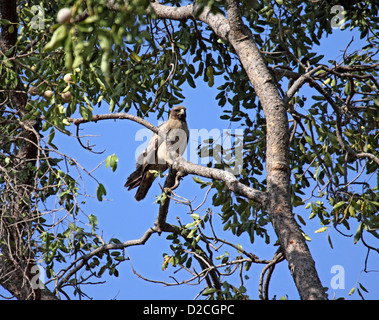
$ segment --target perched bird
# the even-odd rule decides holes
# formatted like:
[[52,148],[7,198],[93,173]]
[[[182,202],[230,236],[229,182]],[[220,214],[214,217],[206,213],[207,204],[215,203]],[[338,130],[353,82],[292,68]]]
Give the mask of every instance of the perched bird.
[[160,171],[162,172],[168,169],[167,160],[174,156],[183,154],[187,146],[189,136],[189,132],[186,121],[186,108],[182,106],[177,106],[171,110],[168,121],[165,122],[158,127],[158,134],[154,133],[146,149],[138,157],[136,165],[136,170],[128,177],[124,187],[128,187],[128,190],[138,187],[135,197],[137,201],[144,199],[156,176],[150,170]]

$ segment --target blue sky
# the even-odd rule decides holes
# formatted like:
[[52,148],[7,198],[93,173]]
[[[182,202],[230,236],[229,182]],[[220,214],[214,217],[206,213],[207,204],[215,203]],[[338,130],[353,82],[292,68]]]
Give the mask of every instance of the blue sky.
[[[143,127],[128,120],[109,120],[93,124],[83,124],[81,134],[100,135],[96,137],[83,138],[84,144],[88,139],[91,144],[96,144],[95,151],[107,150],[101,155],[96,155],[82,149],[74,138],[58,136],[55,144],[62,146],[60,150],[78,159],[80,163],[88,169],[94,168],[109,155],[115,153],[119,160],[116,172],[105,168],[104,163],[95,173],[96,178],[103,183],[107,191],[107,200],[100,203],[95,199],[89,199],[84,209],[87,214],[97,215],[103,237],[106,241],[113,237],[123,241],[140,238],[143,234],[155,221],[159,206],[154,203],[156,195],[160,194],[160,188],[156,182],[142,202],[134,201],[135,190],[128,192],[123,186],[126,178],[135,167],[135,150],[141,145],[141,141],[135,141],[136,132]],[[349,298],[348,293],[358,282],[362,283],[369,292],[364,297],[374,299],[379,298],[379,256],[372,252],[368,260],[368,270],[375,270],[368,273],[363,272],[367,249],[359,243],[353,246],[353,237],[343,237],[333,229],[317,234],[313,232],[321,227],[317,219],[307,220],[310,212],[301,207],[296,207],[293,212],[302,216],[308,224],[302,230],[313,239],[308,244],[315,260],[317,269],[323,285],[330,288],[334,275],[332,271],[333,266],[341,266],[344,271],[344,289],[328,290],[329,296],[344,297],[352,299],[360,298],[356,293]],[[129,262],[124,262],[118,268],[119,278],[106,276],[102,280],[107,280],[105,284],[83,288],[88,295],[98,299],[193,299],[204,285],[196,286],[166,286],[141,280],[133,273]],[[197,81],[197,89],[185,86],[183,93],[186,98],[182,104],[187,107],[187,120],[189,128],[198,129],[237,129],[236,124],[219,119],[222,112],[215,99],[217,83],[212,89],[207,84]],[[162,271],[163,253],[171,253],[169,246],[171,242],[166,239],[167,234],[158,235],[154,234],[144,246],[126,248],[134,269],[144,277],[154,280],[173,282],[169,275],[181,280],[189,276],[183,270],[174,275],[175,268],[169,267],[166,271]],[[347,30],[343,32],[339,31],[323,40],[318,52],[325,54],[324,63],[331,59],[340,60],[344,49],[354,36],[354,41],[350,47],[350,51],[360,48],[363,42],[359,40],[359,36]],[[234,237],[229,233],[223,232],[220,219],[215,219],[214,223],[219,236],[241,244],[245,249],[263,259],[271,259],[277,248],[272,246],[276,239],[273,230],[269,228],[271,244],[267,245],[258,237],[252,246],[246,236]],[[271,280],[270,297],[286,295],[291,299],[298,299],[298,294],[290,275],[286,261],[277,266]],[[193,181],[191,176],[187,176],[181,183],[176,193],[189,199],[196,197],[194,205],[201,203],[205,192]],[[258,299],[258,279],[263,265],[253,265],[249,272],[250,281],[244,281],[251,299]],[[167,221],[177,225],[176,215],[184,224],[192,221],[185,206],[171,203]],[[89,181],[86,187],[87,193],[95,195],[97,184]],[[95,109],[93,113],[108,113],[107,108]],[[329,233],[335,249],[330,248],[327,237]],[[313,91],[304,87],[301,92],[306,95]],[[203,206],[204,210],[212,205],[208,200]],[[351,234],[355,232],[357,225],[352,224]],[[156,120],[150,119],[153,124],[157,124]],[[226,249],[220,248],[220,255]],[[199,211],[200,216],[206,212]],[[198,143],[190,139],[190,143]],[[218,208],[213,208],[216,213]],[[231,250],[227,249],[233,255]]]
[[[136,123],[126,120],[108,120],[82,125],[80,134],[96,135],[97,137],[82,138],[83,143],[95,144],[94,151],[106,151],[100,155],[88,152],[81,147],[75,138],[57,134],[55,140],[60,152],[65,153],[76,159],[88,170],[92,170],[109,155],[116,154],[118,158],[118,169],[114,172],[106,168],[104,163],[93,173],[107,190],[106,200],[98,202],[96,198],[97,183],[90,179],[85,178],[86,192],[95,198],[87,198],[87,203],[83,208],[86,213],[97,215],[100,229],[98,231],[106,241],[113,237],[123,241],[140,238],[149,227],[153,226],[159,208],[155,201],[155,195],[160,194],[159,184],[155,182],[144,201],[136,202],[134,198],[135,190],[127,191],[123,186],[127,177],[135,168],[135,150],[141,145],[141,141],[135,141],[136,132],[143,128]],[[132,271],[131,264],[138,273],[147,278],[172,283],[171,275],[181,280],[190,276],[182,271],[174,274],[175,269],[171,267],[162,272],[163,253],[171,253],[169,246],[172,242],[166,239],[167,234],[158,235],[154,234],[144,246],[131,247],[126,250],[131,259],[118,266],[119,277],[109,277],[106,272],[101,280],[107,283],[82,287],[88,295],[96,299],[193,299],[205,284],[194,286],[189,285],[171,286],[148,282],[139,278]],[[364,293],[367,299],[379,299],[379,255],[372,252],[368,260],[368,270],[375,270],[368,273],[363,272],[367,249],[360,243],[353,245],[353,237],[343,237],[333,229],[317,234],[313,232],[321,227],[317,219],[307,220],[310,213],[301,206],[294,208],[294,213],[302,215],[308,224],[302,227],[304,231],[313,240],[308,243],[323,285],[330,288],[333,277],[332,266],[341,266],[344,271],[344,289],[328,290],[329,297],[359,299],[358,294],[348,297],[349,290],[360,281],[370,293]],[[222,112],[215,99],[217,92],[217,83],[211,88],[205,83],[197,80],[195,89],[185,85],[183,93],[186,98],[182,104],[187,107],[187,120],[189,128],[198,129],[238,129],[237,125],[220,119]],[[235,237],[229,232],[223,232],[220,219],[214,218],[214,225],[219,237],[241,244],[246,250],[255,254],[262,259],[271,259],[277,248],[272,245],[277,239],[270,225],[269,227],[271,245],[266,245],[263,239],[257,237],[255,243],[251,245],[246,234],[239,238]],[[325,63],[331,59],[340,60],[343,50],[354,36],[355,41],[350,46],[351,51],[362,46],[358,36],[347,30],[335,34],[323,40],[318,52],[325,54]],[[288,268],[287,262],[283,261],[275,269],[270,284],[270,297],[288,295],[289,299],[298,299],[299,297]],[[179,195],[192,200],[196,196],[194,207],[202,202],[205,192],[193,181],[192,176],[186,176],[176,191]],[[250,280],[244,282],[251,299],[258,299],[258,281],[263,265],[253,265],[248,273]],[[171,203],[167,221],[177,225],[177,215],[182,224],[190,223],[193,219],[187,214],[188,210],[184,205]],[[102,109],[95,109],[94,114],[109,113],[107,106],[103,105]],[[220,248],[220,256],[226,249],[232,256],[237,254],[228,248]],[[202,209],[211,207],[211,194]],[[330,248],[327,237],[328,232],[333,242],[334,249]],[[301,92],[307,95],[311,90],[305,87]],[[352,224],[352,234],[358,225]],[[157,124],[156,119],[150,118],[152,124]],[[234,279],[239,283],[238,271]],[[199,215],[204,215],[206,211],[199,211]],[[374,248],[376,239],[371,239]],[[190,144],[198,143],[190,139]],[[214,208],[214,212],[219,212],[219,208]],[[74,168],[71,173],[75,175]]]

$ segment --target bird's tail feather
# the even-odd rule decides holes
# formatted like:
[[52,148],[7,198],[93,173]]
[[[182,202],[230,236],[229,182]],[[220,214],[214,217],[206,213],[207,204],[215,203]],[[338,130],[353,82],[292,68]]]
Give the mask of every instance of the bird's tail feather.
[[136,193],[135,198],[138,201],[144,199],[148,192],[151,186],[155,179],[155,176],[149,172],[147,172],[142,178]]
[[142,178],[142,167],[139,167],[132,173],[130,175],[127,179],[127,180],[124,186],[126,189],[127,187],[129,191],[130,190],[139,186],[141,182]]

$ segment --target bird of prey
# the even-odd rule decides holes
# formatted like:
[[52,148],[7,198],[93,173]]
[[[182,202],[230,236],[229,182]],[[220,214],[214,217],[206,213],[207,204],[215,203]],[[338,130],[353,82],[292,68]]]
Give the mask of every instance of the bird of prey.
[[158,127],[158,134],[156,133],[152,136],[146,149],[138,157],[136,165],[136,170],[128,177],[124,187],[128,188],[128,190],[138,187],[135,197],[137,201],[144,199],[156,176],[151,170],[164,172],[168,167],[167,160],[177,155],[182,155],[184,152],[188,142],[189,132],[186,121],[186,108],[182,106],[177,106],[171,110],[168,121],[165,122]]

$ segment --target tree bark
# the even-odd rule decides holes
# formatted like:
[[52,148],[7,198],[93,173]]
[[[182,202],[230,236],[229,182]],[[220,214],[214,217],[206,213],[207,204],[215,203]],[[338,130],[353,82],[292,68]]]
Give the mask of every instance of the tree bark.
[[154,2],[150,4],[158,18],[175,20],[196,19],[208,24],[217,35],[231,44],[239,58],[259,99],[265,113],[267,129],[267,143],[266,166],[268,205],[267,210],[289,266],[293,278],[301,299],[307,300],[312,299],[327,299],[326,295],[316,270],[314,261],[299,227],[292,212],[290,181],[289,152],[289,131],[287,113],[285,104],[281,98],[268,69],[254,41],[251,31],[244,25],[239,8],[239,0],[228,0],[227,19],[220,13],[213,14],[208,8],[204,8],[198,15],[198,6],[195,4],[182,7],[170,7]]

